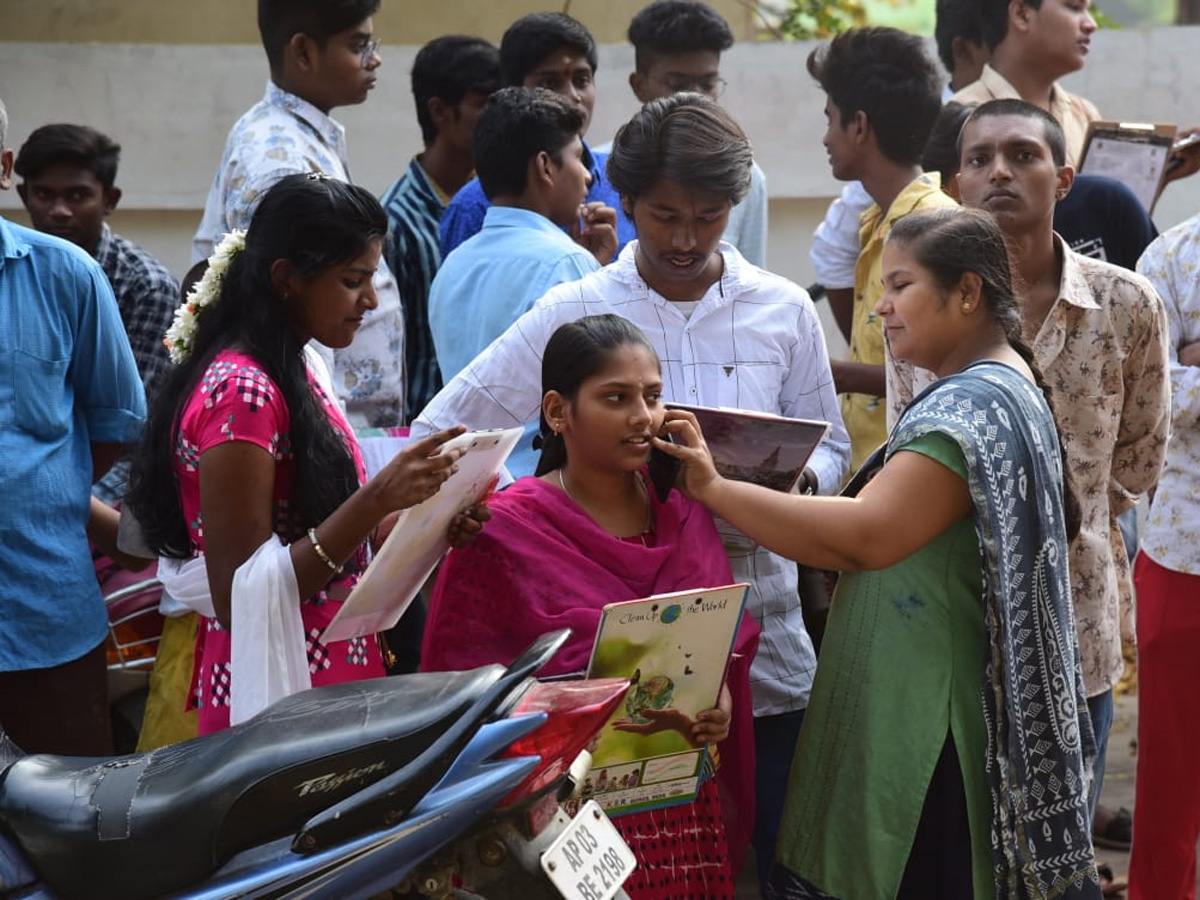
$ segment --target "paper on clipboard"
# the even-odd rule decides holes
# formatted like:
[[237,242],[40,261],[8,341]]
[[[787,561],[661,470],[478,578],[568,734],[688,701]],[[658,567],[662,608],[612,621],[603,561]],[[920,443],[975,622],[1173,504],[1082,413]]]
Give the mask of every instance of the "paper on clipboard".
[[1123,183],[1133,191],[1148,212],[1152,212],[1155,202],[1160,191],[1176,132],[1176,126],[1165,124],[1124,123],[1112,121],[1098,120],[1090,123],[1079,168],[1080,173],[1110,177]]
[[396,525],[321,637],[322,643],[346,639],[389,629],[396,623],[449,547],[446,534],[450,522],[455,515],[479,502],[492,487],[507,457],[523,433],[522,427],[499,430],[466,433],[446,443],[442,452],[460,447],[466,451],[458,462],[458,471],[448,479],[434,496],[402,513]]

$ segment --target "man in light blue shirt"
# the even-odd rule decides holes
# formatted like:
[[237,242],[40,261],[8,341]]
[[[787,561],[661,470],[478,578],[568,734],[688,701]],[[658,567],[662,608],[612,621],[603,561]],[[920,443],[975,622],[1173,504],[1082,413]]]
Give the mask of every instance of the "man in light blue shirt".
[[[0,727],[25,751],[96,756],[111,752],[103,642],[107,635],[107,615],[93,569],[86,531],[90,507],[90,487],[138,437],[146,415],[143,387],[109,281],[95,260],[72,243],[0,220],[0,493],[5,501],[0,506]],[[0,190],[10,186],[14,154],[4,147],[7,117],[0,103]]]
[[[559,95],[541,88],[506,88],[492,95],[481,115],[475,131],[476,172],[490,204],[481,230],[447,255],[431,286],[429,305],[430,324],[441,375],[448,381],[468,364],[551,287],[577,279],[600,268],[594,253],[613,255],[617,238],[612,224],[585,223],[579,244],[560,229],[578,221],[592,178],[582,158],[581,113]],[[508,461],[513,476],[532,474],[536,465],[531,433]]]

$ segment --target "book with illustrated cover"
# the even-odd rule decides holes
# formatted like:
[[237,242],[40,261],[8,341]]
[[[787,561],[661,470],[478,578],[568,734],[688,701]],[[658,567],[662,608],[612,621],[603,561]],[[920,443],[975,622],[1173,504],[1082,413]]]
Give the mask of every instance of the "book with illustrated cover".
[[723,477],[755,483],[772,489],[788,492],[794,488],[809,458],[828,432],[829,422],[791,418],[760,412],[720,407],[703,407],[668,402],[667,407],[689,411],[696,416],[717,469]]
[[588,677],[626,677],[634,680],[623,702],[601,732],[593,757],[592,769],[583,789],[583,800],[595,799],[609,816],[689,802],[698,794],[709,750],[690,741],[690,726],[699,712],[716,707],[742,614],[748,585],[733,585],[672,593],[605,606],[589,664]]
[[[829,431],[830,425],[824,421],[789,418],[768,413],[721,407],[703,407],[668,402],[667,407],[692,412],[696,417],[718,473],[729,479],[751,482],[774,490],[790,493],[795,487],[811,455]],[[739,553],[751,552],[756,546],[755,542],[718,516],[715,520],[722,542],[728,550]]]

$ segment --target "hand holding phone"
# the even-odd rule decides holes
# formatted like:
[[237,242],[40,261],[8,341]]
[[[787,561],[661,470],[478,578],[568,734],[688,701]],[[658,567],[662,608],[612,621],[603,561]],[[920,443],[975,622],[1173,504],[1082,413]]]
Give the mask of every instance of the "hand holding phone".
[[[675,483],[683,461],[656,447],[651,450],[647,466],[649,476],[659,502],[666,502],[670,492]],[[675,442],[673,435],[667,431],[659,436],[664,440]]]

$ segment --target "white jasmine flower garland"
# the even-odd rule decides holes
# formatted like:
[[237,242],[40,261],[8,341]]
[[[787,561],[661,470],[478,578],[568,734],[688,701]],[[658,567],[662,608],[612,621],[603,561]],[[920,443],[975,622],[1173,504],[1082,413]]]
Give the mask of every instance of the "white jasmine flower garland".
[[200,317],[207,308],[218,299],[223,279],[235,255],[245,248],[245,230],[236,229],[226,235],[215,248],[208,260],[208,266],[203,276],[190,290],[185,300],[175,311],[172,325],[167,330],[164,341],[168,348],[171,361],[177,364],[187,358],[192,349]]

